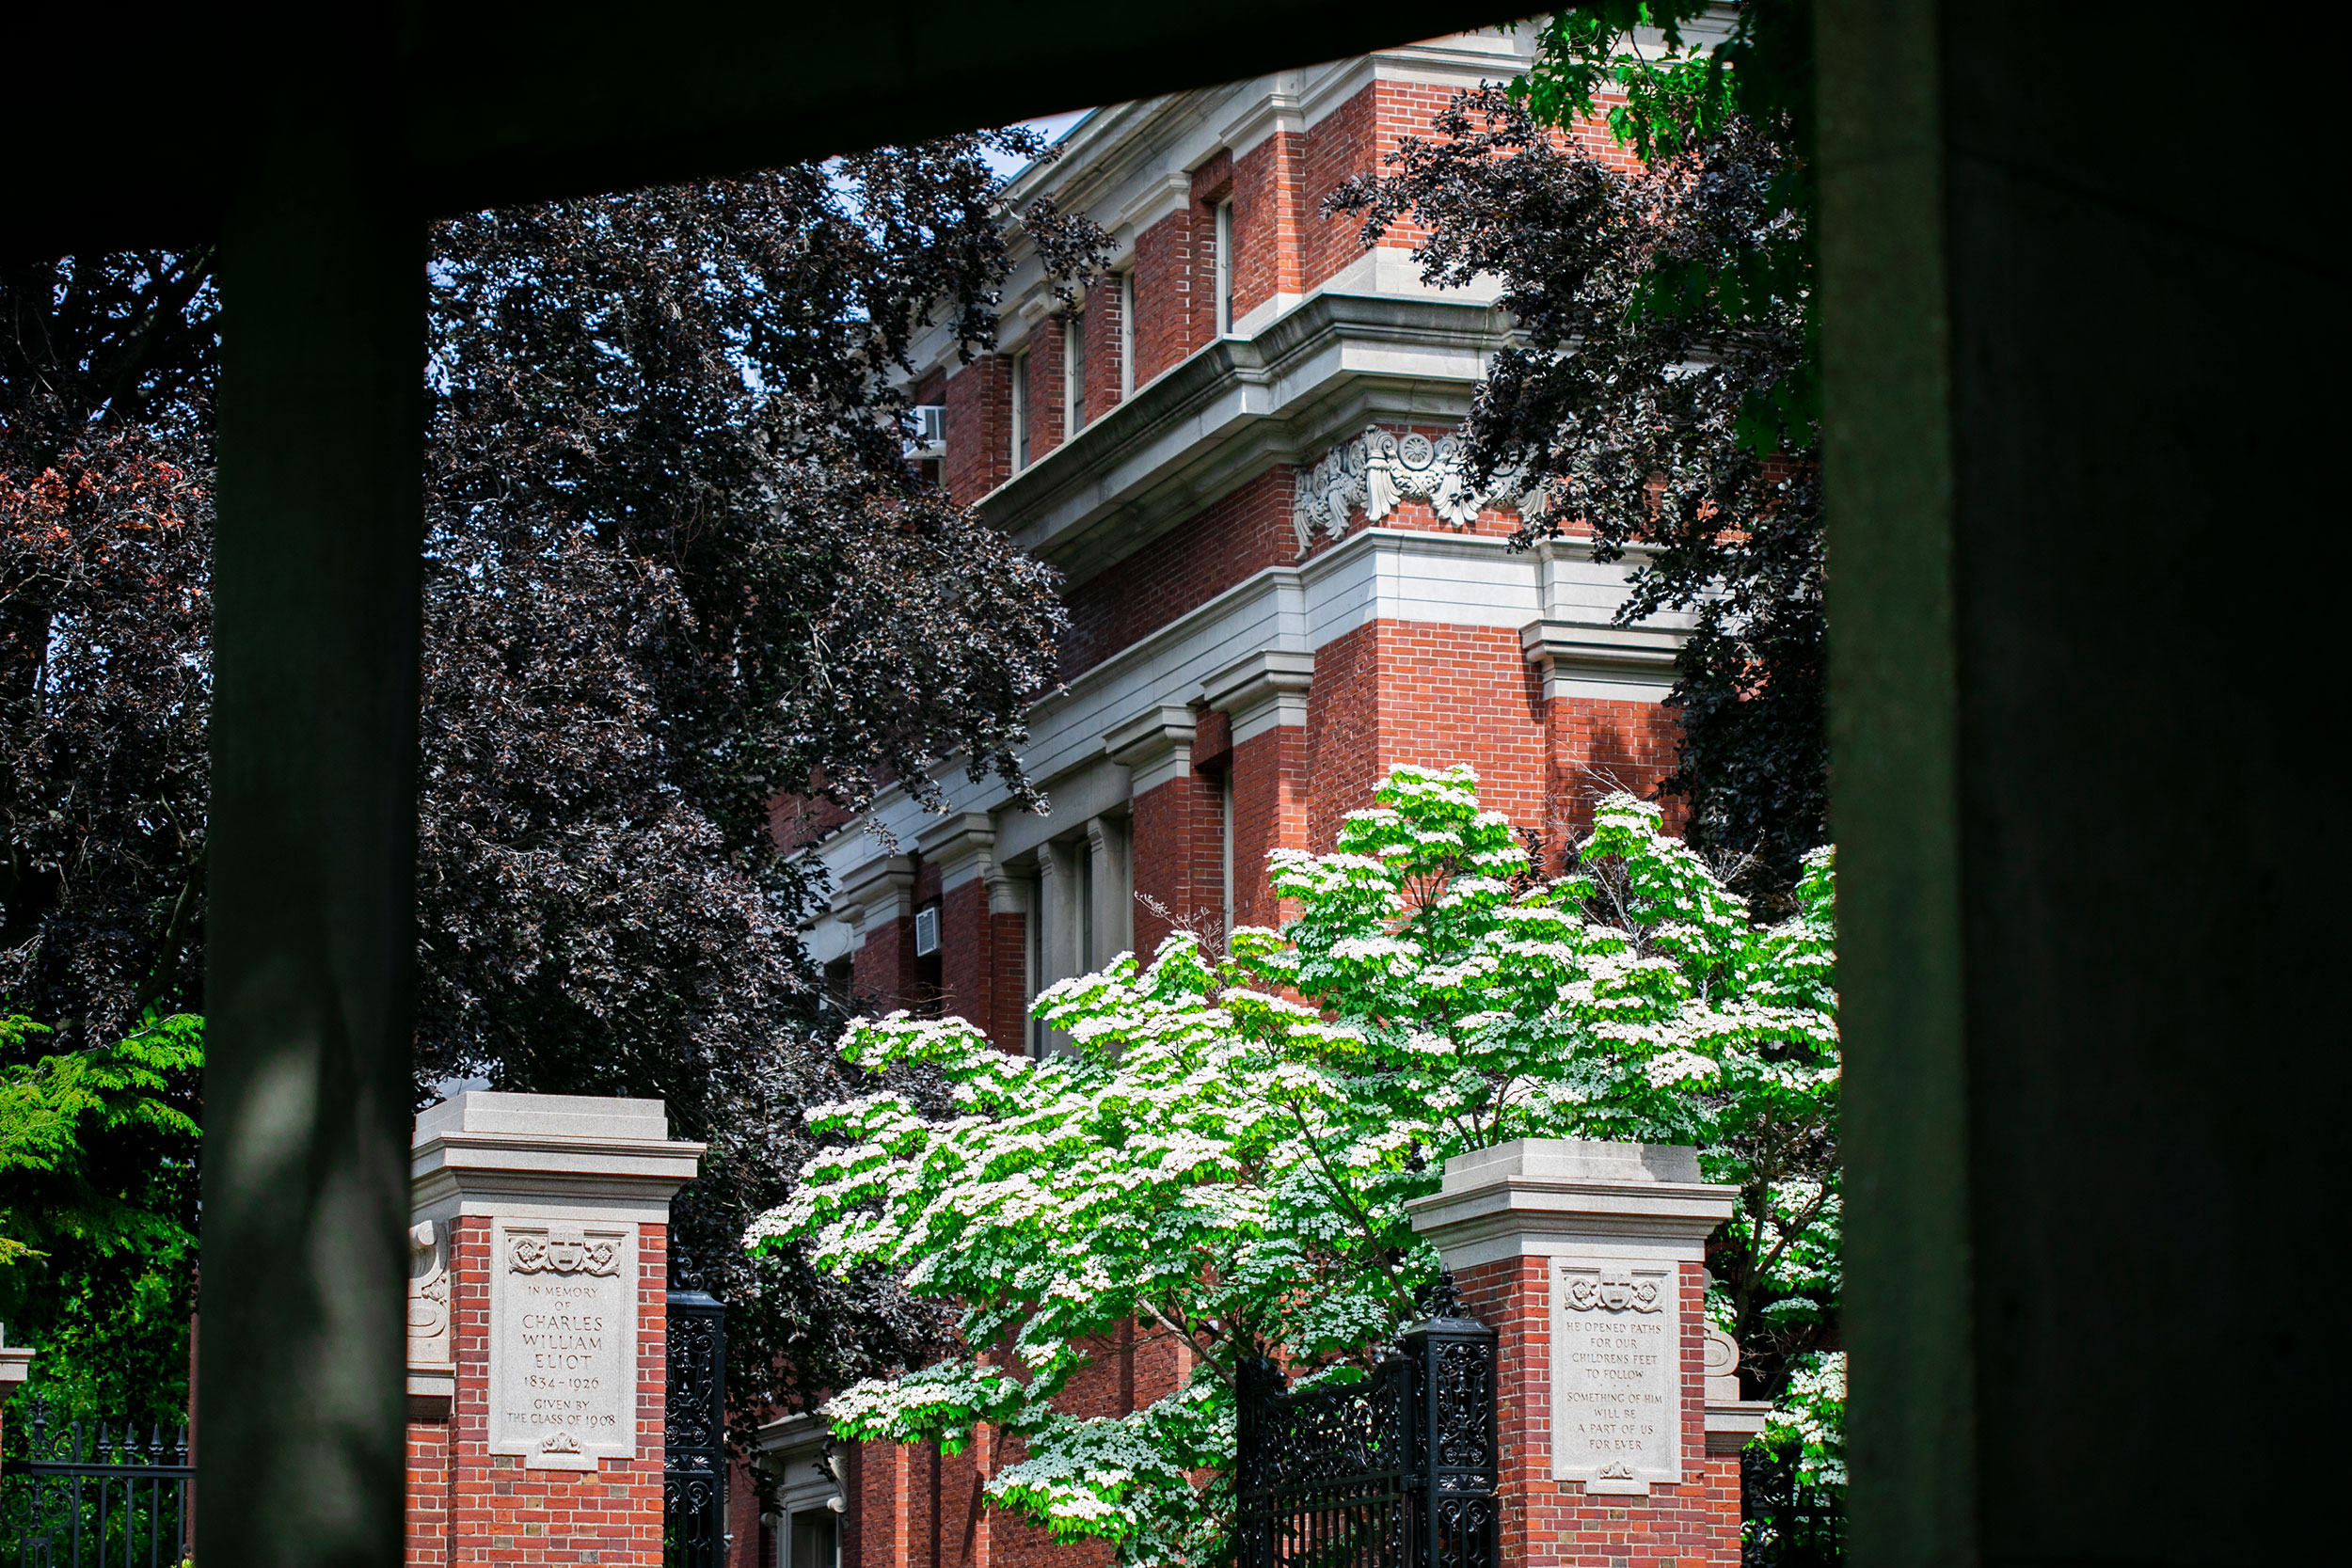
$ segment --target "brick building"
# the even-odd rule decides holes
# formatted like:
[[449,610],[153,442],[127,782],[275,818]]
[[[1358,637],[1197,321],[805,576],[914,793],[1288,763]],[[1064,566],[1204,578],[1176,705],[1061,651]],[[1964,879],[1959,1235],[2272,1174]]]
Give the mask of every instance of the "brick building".
[[[945,333],[929,344],[916,401],[940,410],[923,452],[953,495],[1066,574],[1064,689],[1037,706],[1026,760],[1052,810],[1033,815],[950,763],[939,773],[952,810],[931,816],[894,791],[875,806],[896,847],[851,822],[809,846],[832,876],[833,906],[806,935],[838,990],[867,1004],[960,1012],[1015,1053],[1053,1049],[1026,1008],[1039,989],[1131,950],[1147,954],[1175,924],[1211,932],[1278,920],[1262,871],[1272,848],[1323,849],[1394,763],[1474,765],[1486,800],[1559,849],[1610,787],[1649,791],[1670,765],[1673,626],[1613,627],[1624,578],[1574,538],[1513,552],[1514,497],[1472,494],[1448,437],[1508,325],[1487,293],[1424,286],[1403,232],[1365,248],[1353,220],[1322,216],[1325,195],[1426,125],[1453,92],[1520,70],[1526,38],[1482,32],[1089,113],[1064,136],[1060,160],[1017,177],[1014,206],[1048,191],[1112,233],[1112,271],[1066,309],[1029,257],[1007,289],[999,353],[960,367]],[[757,1518],[749,1486],[735,1487],[732,1561],[744,1567],[1076,1568],[1107,1560],[1104,1550],[1057,1546],[977,1501],[998,1455],[986,1435],[956,1458],[868,1444],[822,1466],[822,1429],[806,1417],[772,1426],[763,1461],[782,1483],[782,1512]],[[1188,1372],[1181,1348],[1131,1332],[1073,1387],[1074,1413],[1122,1413],[1170,1392]]]

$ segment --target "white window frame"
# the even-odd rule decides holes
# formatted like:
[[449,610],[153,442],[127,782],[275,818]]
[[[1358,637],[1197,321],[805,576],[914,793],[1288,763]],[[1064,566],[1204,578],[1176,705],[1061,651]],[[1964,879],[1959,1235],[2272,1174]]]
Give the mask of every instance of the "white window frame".
[[1073,310],[1066,315],[1063,327],[1064,440],[1075,438],[1086,423],[1084,344],[1085,316],[1084,310]]
[[1135,271],[1132,267],[1120,275],[1119,307],[1120,314],[1119,349],[1120,360],[1120,388],[1121,401],[1133,395],[1136,385],[1136,367],[1135,360],[1136,328],[1135,313],[1136,302]]
[[1025,349],[1014,356],[1009,377],[1011,414],[1009,424],[1009,456],[1012,473],[1020,473],[1029,465],[1025,448],[1029,445],[1029,432],[1027,427],[1028,352]]
[[1232,202],[1230,198],[1218,203],[1216,209],[1215,247],[1215,275],[1216,334],[1220,338],[1232,335],[1233,330],[1233,230],[1234,227]]
[[1222,772],[1220,790],[1221,821],[1222,908],[1225,940],[1229,944],[1235,919],[1235,864],[1233,773],[1230,764]]

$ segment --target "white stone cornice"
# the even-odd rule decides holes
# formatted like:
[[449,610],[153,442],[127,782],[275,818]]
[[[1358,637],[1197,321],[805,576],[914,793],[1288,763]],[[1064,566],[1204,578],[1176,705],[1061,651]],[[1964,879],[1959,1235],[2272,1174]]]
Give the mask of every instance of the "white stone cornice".
[[1130,792],[1137,796],[1189,772],[1190,749],[1199,720],[1189,706],[1173,704],[1158,704],[1111,728],[1104,736],[1104,751],[1115,761],[1130,768]]
[[1676,657],[1688,633],[1675,629],[1545,619],[1521,628],[1523,657],[1542,673],[1545,701],[1574,696],[1624,701],[1661,702],[1670,693],[1677,679]]
[[1202,698],[1209,708],[1230,715],[1233,743],[1239,744],[1279,726],[1304,726],[1307,719],[1307,695],[1311,680],[1314,660],[1312,653],[1269,648],[1250,654],[1202,680]]

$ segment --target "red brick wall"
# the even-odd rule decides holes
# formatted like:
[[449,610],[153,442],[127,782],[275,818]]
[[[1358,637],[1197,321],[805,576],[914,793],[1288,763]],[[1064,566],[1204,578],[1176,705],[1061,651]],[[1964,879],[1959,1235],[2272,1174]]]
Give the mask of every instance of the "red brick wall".
[[942,399],[946,410],[944,480],[951,499],[959,505],[970,506],[1010,476],[1009,360],[998,356],[982,356],[947,378]]
[[[1179,618],[1267,567],[1294,563],[1299,557],[1292,516],[1296,477],[1288,464],[1275,467],[1221,498],[1115,565],[1067,591],[1064,600],[1072,620],[1061,643],[1061,676],[1071,678]],[[1379,526],[1436,532],[1459,532],[1438,519],[1425,501],[1406,500]],[[1516,513],[1490,508],[1481,514],[1473,531],[1492,537],[1506,537],[1518,526]],[[1350,531],[1360,531],[1367,524],[1359,509],[1351,518]],[[1328,548],[1328,542],[1318,532],[1313,549]],[[1447,433],[1443,427],[1422,427],[1434,437]]]
[[[1223,917],[1223,832],[1222,780],[1220,774],[1187,770],[1183,775],[1136,796],[1131,802],[1132,823],[1135,952],[1146,962],[1172,929],[1183,927],[1221,941]],[[1168,912],[1162,916],[1144,899],[1151,898]]]
[[[1190,342],[1195,349],[1215,341],[1218,335],[1216,287],[1217,259],[1216,207],[1237,195],[1231,154],[1221,150],[1192,174],[1191,199],[1193,217],[1193,288],[1187,296],[1192,309]],[[1235,265],[1239,266],[1245,218],[1236,201],[1232,229]],[[1234,313],[1237,318],[1241,311],[1237,303]]]
[[1190,759],[1193,769],[1221,771],[1230,767],[1232,745],[1230,715],[1213,710],[1198,711]]
[[[492,1234],[488,1217],[462,1216],[452,1224],[452,1283],[458,1394],[445,1440],[453,1483],[445,1547],[411,1532],[409,1564],[523,1565],[594,1563],[656,1568],[662,1562],[662,1468],[666,1341],[666,1226],[642,1223],[638,1229],[639,1264],[637,1450],[633,1460],[601,1460],[596,1472],[528,1470],[518,1455],[488,1453],[488,1326]],[[431,1449],[414,1424],[409,1431],[412,1462]],[[411,1519],[419,1518],[412,1481]]]
[[[1322,215],[1322,202],[1336,186],[1355,174],[1376,170],[1382,148],[1378,140],[1378,103],[1389,85],[1376,83],[1367,86],[1307,132],[1301,163],[1301,275],[1308,290],[1322,285],[1362,253],[1359,219],[1346,214],[1328,218]],[[1401,243],[1392,238],[1383,242],[1392,245]]]
[[723,1560],[732,1568],[761,1568],[759,1500],[749,1465],[731,1458],[727,1464],[726,1528],[730,1538],[723,1548]]
[[1302,196],[1300,167],[1305,136],[1297,133],[1277,133],[1232,163],[1234,244],[1233,314],[1236,321],[1282,292],[1295,295],[1304,292],[1299,238]]
[[941,902],[942,1012],[963,1017],[986,1029],[992,1017],[997,974],[994,959],[995,936],[984,882],[976,878],[944,893]]
[[[1554,863],[1576,835],[1589,829],[1596,805],[1607,795],[1621,788],[1642,799],[1654,799],[1660,784],[1675,766],[1679,729],[1674,711],[1659,704],[1562,697],[1545,704],[1549,760],[1549,808],[1545,824],[1547,855]],[[1679,804],[1669,804],[1668,831],[1679,832]]]
[[1185,358],[1207,337],[1195,335],[1196,295],[1206,298],[1213,272],[1200,273],[1202,258],[1213,251],[1214,226],[1203,226],[1200,208],[1189,205],[1145,229],[1136,237],[1135,259],[1137,368],[1135,382],[1139,388]]
[[1706,1454],[1704,1382],[1705,1273],[1694,1261],[1681,1264],[1682,1483],[1655,1483],[1648,1497],[1585,1495],[1581,1482],[1554,1481],[1550,1475],[1549,1259],[1514,1259],[1467,1269],[1456,1279],[1469,1311],[1500,1332],[1498,1432],[1502,1457],[1502,1560],[1517,1568],[1610,1563],[1633,1568],[1667,1568],[1671,1564],[1710,1564],[1732,1568],[1740,1561],[1737,1457]]
[[453,1482],[451,1423],[445,1419],[429,1422],[411,1421],[406,1428],[406,1475],[405,1527],[405,1561],[408,1568],[450,1568]]
[[1290,911],[1277,902],[1266,883],[1266,859],[1274,848],[1307,848],[1308,749],[1304,728],[1278,726],[1232,746],[1235,925],[1277,927]]
[[914,924],[911,918],[899,918],[872,932],[852,954],[851,985],[859,1004],[884,1012],[900,1007],[914,1007],[917,1003],[915,959],[914,950]]
[[1378,784],[1399,762],[1435,768],[1468,762],[1479,774],[1481,803],[1530,827],[1546,821],[1547,731],[1536,673],[1525,663],[1516,631],[1381,620],[1343,635],[1319,649],[1309,696],[1308,844],[1318,852],[1330,849],[1347,813],[1368,806]]
[[995,1046],[1013,1054],[1026,1054],[1028,1037],[1028,986],[1027,915],[1014,911],[991,917],[995,935],[993,960],[995,974],[992,1009],[987,1018],[986,1030]]
[[1064,401],[1065,365],[1063,348],[1064,317],[1057,314],[1041,318],[1029,337],[1026,348],[1027,425],[1030,463],[1038,462],[1061,443],[1064,436]]
[[992,914],[986,882],[977,877],[947,891],[942,898],[942,1013],[961,1016],[982,1029],[999,1048],[1014,1054],[1025,1054],[1027,1036],[1026,991],[1027,976],[1026,917],[1020,913]]
[[[980,1496],[989,1480],[1026,1455],[1025,1444],[983,1424],[961,1453],[942,1458],[934,1449],[873,1443],[845,1446],[847,1494],[853,1501],[843,1521],[843,1568],[1104,1568],[1113,1555],[1106,1542],[1057,1544],[1044,1532],[982,1504]],[[1073,1377],[1056,1407],[1079,1418],[1123,1415],[1171,1394],[1191,1375],[1188,1351],[1160,1330],[1138,1333],[1131,1323],[1111,1338],[1088,1346],[1091,1360]]]
[[1541,833],[1547,862],[1555,866],[1568,843],[1589,827],[1594,806],[1618,787],[1649,799],[1673,765],[1676,732],[1672,711],[1655,703],[1579,698],[1544,701],[1540,671],[1526,662],[1517,631],[1382,620],[1341,636],[1318,650],[1308,703],[1308,843],[1315,851],[1330,849],[1347,813],[1368,806],[1378,784],[1398,763],[1437,768],[1466,762],[1479,774],[1481,804]]
[[1089,424],[1100,419],[1121,400],[1121,290],[1118,277],[1101,279],[1089,288],[1083,320],[1085,332],[1086,411]]
[[1291,467],[1283,464],[1255,478],[1107,570],[1069,591],[1064,599],[1072,619],[1060,647],[1063,678],[1077,674],[1270,565],[1286,564],[1297,554],[1290,517],[1295,483]]

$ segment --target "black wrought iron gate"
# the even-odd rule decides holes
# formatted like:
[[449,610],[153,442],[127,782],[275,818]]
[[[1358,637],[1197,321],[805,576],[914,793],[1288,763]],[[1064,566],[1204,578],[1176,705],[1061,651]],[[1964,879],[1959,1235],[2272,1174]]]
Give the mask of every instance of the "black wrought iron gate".
[[53,1422],[47,1404],[35,1399],[8,1429],[24,1435],[24,1456],[0,1462],[0,1563],[30,1568],[173,1568],[186,1559],[190,1526],[188,1488],[194,1477],[184,1427],[150,1426],[143,1434],[134,1422]]
[[725,1555],[724,1432],[724,1305],[702,1291],[667,1292],[664,1499],[665,1568],[723,1568]]
[[1362,1383],[1292,1393],[1271,1362],[1247,1364],[1240,1382],[1237,1466],[1237,1568],[1499,1568],[1496,1334],[1462,1311],[1450,1275],[1441,1280],[1431,1319],[1407,1333]]

